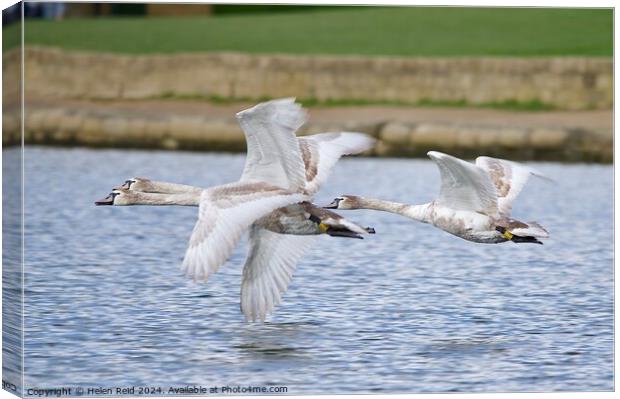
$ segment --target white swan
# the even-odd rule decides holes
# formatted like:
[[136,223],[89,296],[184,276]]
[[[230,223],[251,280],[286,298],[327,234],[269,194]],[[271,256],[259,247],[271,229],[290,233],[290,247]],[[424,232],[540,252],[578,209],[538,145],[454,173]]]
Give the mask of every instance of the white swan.
[[[263,197],[264,182],[286,187],[290,191],[296,191],[301,197],[263,212],[264,206],[255,212],[250,208],[229,207],[231,192],[207,194],[207,198],[220,207],[205,202],[206,191],[213,190],[135,178],[127,181],[126,186],[115,190],[104,200],[98,201],[98,205],[200,205],[200,216],[206,221],[226,210],[230,209],[226,216],[233,219],[244,217],[242,226],[238,222],[232,230],[224,218],[221,224],[222,232],[210,247],[199,244],[203,235],[211,233],[212,224],[195,228],[183,265],[184,272],[195,279],[206,279],[229,255],[242,230],[250,225],[250,251],[244,267],[241,295],[241,309],[247,320],[264,319],[280,301],[282,293],[286,290],[297,262],[305,250],[313,241],[313,235],[324,233],[337,236],[361,238],[360,234],[373,233],[373,229],[363,228],[331,212],[327,212],[306,202],[319,188],[341,155],[357,153],[370,149],[375,140],[361,133],[327,133],[297,139],[293,133],[305,122],[305,111],[291,99],[284,99],[260,104],[237,115],[247,139],[248,153],[241,182],[249,181],[243,187],[233,187],[232,195],[242,195],[250,206]],[[223,245],[226,251],[226,258],[219,255],[218,245]],[[211,199],[214,194],[218,196],[216,200]]]
[[509,241],[517,243],[543,243],[537,239],[550,237],[548,233],[538,222],[522,222],[511,218],[512,203],[524,186],[531,174],[540,175],[532,169],[510,161],[486,157],[478,157],[473,164],[440,152],[431,151],[427,154],[438,165],[441,176],[441,187],[439,197],[430,203],[419,205],[411,205],[347,195],[336,198],[326,209],[373,209],[399,214],[424,223],[429,223],[447,232],[467,240],[480,243],[499,243]]

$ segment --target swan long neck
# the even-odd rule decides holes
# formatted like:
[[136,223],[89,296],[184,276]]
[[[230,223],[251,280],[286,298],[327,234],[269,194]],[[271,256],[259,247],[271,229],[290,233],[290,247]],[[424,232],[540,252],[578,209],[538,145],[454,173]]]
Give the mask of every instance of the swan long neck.
[[200,203],[201,191],[199,192],[188,192],[180,194],[149,193],[138,192],[134,192],[125,199],[126,205],[168,205],[191,206],[199,206]]
[[149,181],[148,186],[148,192],[156,193],[177,194],[184,194],[193,193],[199,195],[203,190],[203,188],[188,185],[180,184],[158,181]]
[[416,205],[412,205],[376,199],[358,197],[357,200],[356,208],[361,209],[369,209],[383,211],[401,215],[422,222],[428,222],[427,213],[429,204]]

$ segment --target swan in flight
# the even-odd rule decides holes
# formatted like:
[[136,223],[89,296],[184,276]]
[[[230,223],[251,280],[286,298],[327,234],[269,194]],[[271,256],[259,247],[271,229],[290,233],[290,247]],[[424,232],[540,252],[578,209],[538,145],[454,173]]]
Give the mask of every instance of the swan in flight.
[[370,209],[390,212],[408,217],[417,221],[431,224],[447,232],[467,240],[479,243],[500,243],[510,241],[517,243],[530,243],[543,244],[539,239],[550,237],[548,233],[538,222],[522,222],[511,218],[512,203],[524,186],[531,174],[544,177],[532,169],[514,162],[488,157],[478,157],[474,164],[437,151],[431,151],[427,154],[439,167],[441,178],[441,186],[438,198],[432,202],[420,205],[412,205],[348,195],[337,197],[326,209]]
[[199,220],[192,234],[182,267],[183,271],[192,278],[206,280],[230,255],[242,232],[250,228],[250,250],[244,267],[241,291],[241,309],[247,320],[265,319],[279,302],[290,281],[297,262],[318,234],[359,238],[363,234],[374,233],[374,229],[361,227],[336,214],[312,205],[309,201],[327,178],[336,162],[342,155],[360,153],[373,147],[375,140],[362,133],[326,133],[297,138],[294,133],[305,122],[306,113],[292,98],[266,102],[236,114],[246,137],[248,149],[246,163],[239,183],[205,189],[196,187],[136,178],[127,180],[124,185],[115,189],[103,200],[97,201],[96,205],[176,205],[199,206]]

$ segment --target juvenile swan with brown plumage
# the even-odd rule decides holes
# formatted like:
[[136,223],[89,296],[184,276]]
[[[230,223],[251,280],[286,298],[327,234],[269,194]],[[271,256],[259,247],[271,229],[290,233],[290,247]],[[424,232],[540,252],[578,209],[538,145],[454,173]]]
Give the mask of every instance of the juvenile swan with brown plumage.
[[431,151],[427,154],[438,165],[441,176],[441,189],[437,199],[429,203],[418,205],[412,205],[347,195],[336,198],[327,208],[344,210],[351,209],[372,209],[398,214],[424,223],[428,223],[445,231],[469,241],[480,243],[500,243],[510,241],[517,243],[530,243],[543,244],[539,239],[550,237],[548,233],[538,222],[522,222],[511,218],[512,203],[524,186],[531,174],[543,177],[532,169],[514,162],[488,157],[478,157],[473,164],[440,152]]
[[142,178],[132,178],[113,190],[106,198],[96,202],[97,205],[179,205],[199,207],[199,220],[192,235],[183,265],[184,272],[192,278],[205,280],[223,264],[243,231],[250,229],[250,250],[244,267],[241,288],[241,309],[248,320],[264,319],[278,304],[291,279],[297,262],[319,234],[360,239],[363,234],[375,233],[372,228],[364,228],[334,213],[312,205],[309,200],[320,188],[341,156],[366,151],[374,145],[374,139],[364,134],[351,132],[324,133],[298,138],[294,133],[306,121],[306,112],[292,98],[261,103],[236,115],[246,136],[248,150],[245,167],[239,183],[205,189],[186,185],[153,181]]

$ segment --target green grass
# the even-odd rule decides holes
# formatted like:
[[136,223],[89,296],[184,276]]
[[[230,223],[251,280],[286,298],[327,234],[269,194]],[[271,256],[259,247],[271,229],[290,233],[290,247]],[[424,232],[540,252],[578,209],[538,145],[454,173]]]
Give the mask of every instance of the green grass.
[[[474,104],[465,100],[449,101],[442,101],[426,99],[415,102],[371,100],[357,99],[333,99],[321,100],[314,98],[297,98],[296,100],[307,107],[313,107],[317,106],[326,107],[341,107],[377,105],[382,106],[411,107],[409,106],[422,107],[440,107],[463,108],[486,108],[516,111],[548,111],[557,109],[552,105],[537,100],[525,101],[510,100],[499,102],[493,102]],[[150,98],[155,100],[162,99],[166,100],[189,101],[201,101],[216,104],[255,103],[273,100],[274,98],[264,96],[252,98],[246,97],[230,97],[195,95],[180,95],[172,93],[164,93],[166,94]],[[97,101],[105,102],[109,100],[101,99]]]
[[265,4],[212,4],[212,13],[220,15],[227,14],[248,14],[269,13],[288,12],[286,13],[296,12],[317,11],[328,10],[347,9],[351,7],[344,6],[324,5],[326,6],[306,5],[287,5]]
[[415,102],[391,101],[360,100],[356,99],[346,100],[348,99],[330,99],[322,101],[314,98],[308,98],[299,100],[304,106],[324,106],[331,107],[354,106],[377,105],[400,106],[431,107],[474,108],[487,108],[517,111],[547,111],[555,109],[552,105],[544,103],[538,100],[524,101],[511,100],[499,102],[493,102],[474,104],[465,100],[449,101],[444,101],[425,99]]
[[[44,45],[73,49],[138,54],[208,51],[237,51],[255,53],[328,54],[344,54],[409,56],[612,56],[612,9],[484,8],[354,7],[347,9],[329,9],[323,8],[301,12],[280,12],[269,14],[233,14],[188,18],[153,18],[125,17],[90,19],[70,19],[60,22],[28,20],[25,28],[27,45]],[[4,29],[3,46],[5,50],[18,45],[14,31],[20,28],[17,24]]]
[[3,50],[19,46],[21,43],[21,30],[19,25],[15,23],[15,24],[11,25],[7,28],[3,28],[3,33],[2,37],[3,43]]

